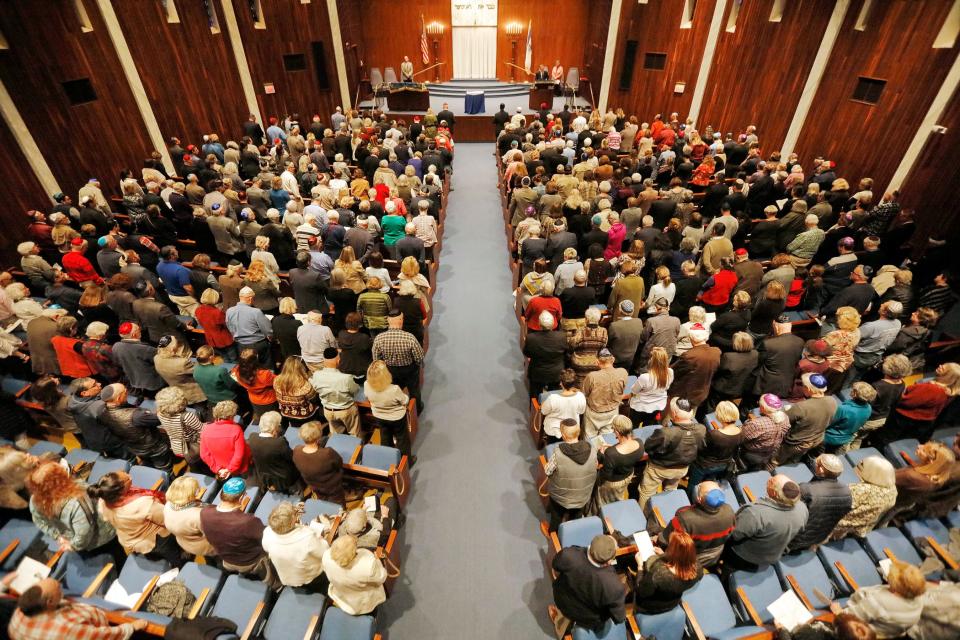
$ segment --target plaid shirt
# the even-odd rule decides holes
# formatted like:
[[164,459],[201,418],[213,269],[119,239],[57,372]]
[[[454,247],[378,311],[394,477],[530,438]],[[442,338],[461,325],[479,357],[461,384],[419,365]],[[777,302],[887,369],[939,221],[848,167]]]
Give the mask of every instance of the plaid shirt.
[[786,248],[787,252],[800,259],[809,259],[814,255],[825,237],[825,232],[819,228],[815,228],[804,231],[797,235],[794,239]]
[[422,348],[414,336],[408,332],[398,329],[390,329],[377,336],[373,343],[372,352],[374,360],[382,360],[389,366],[399,367],[422,364],[423,354]]
[[19,609],[14,612],[8,629],[11,640],[127,640],[133,634],[133,627],[129,623],[111,627],[104,611],[92,606],[75,603],[63,603],[53,612],[43,612],[31,617],[25,616]]
[[416,237],[423,241],[425,247],[431,247],[437,242],[437,224],[435,219],[429,215],[418,215],[412,219],[416,229]]

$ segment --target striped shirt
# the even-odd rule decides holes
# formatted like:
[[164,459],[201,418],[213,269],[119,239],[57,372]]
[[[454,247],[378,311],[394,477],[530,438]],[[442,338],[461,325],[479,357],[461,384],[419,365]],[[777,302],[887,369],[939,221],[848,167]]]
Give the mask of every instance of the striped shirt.
[[380,291],[372,291],[368,290],[359,295],[357,302],[357,311],[361,313],[363,317],[364,326],[369,329],[384,329],[388,327],[387,316],[391,308],[391,300],[389,295]]
[[161,427],[165,432],[170,441],[171,449],[176,456],[183,457],[187,454],[188,442],[199,443],[202,424],[196,413],[186,410],[181,414],[177,416],[167,416],[160,413],[156,414],[160,422]]

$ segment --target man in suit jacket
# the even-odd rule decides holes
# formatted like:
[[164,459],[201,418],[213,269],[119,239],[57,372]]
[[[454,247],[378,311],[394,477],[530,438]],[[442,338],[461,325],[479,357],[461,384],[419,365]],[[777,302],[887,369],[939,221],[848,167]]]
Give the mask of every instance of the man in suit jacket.
[[576,249],[578,245],[578,240],[575,234],[567,230],[565,221],[562,217],[553,221],[553,231],[547,240],[545,252],[546,257],[550,260],[550,269],[551,273],[555,272],[557,267],[564,262],[564,253],[567,248],[571,248]]
[[248,442],[254,464],[253,473],[262,488],[287,494],[301,491],[302,486],[301,477],[293,461],[291,449],[288,442],[280,433],[281,415],[277,412],[271,411],[263,414],[259,421],[259,433],[249,435]]
[[598,535],[593,538],[588,549],[576,545],[562,549],[555,557],[551,565],[558,576],[553,584],[553,595],[556,606],[549,606],[549,614],[554,624],[558,639],[564,637],[571,624],[596,632],[600,631],[610,619],[616,624],[622,623],[626,618],[625,603],[626,591],[611,563],[616,559],[617,541],[610,535]]
[[177,318],[168,307],[155,299],[155,290],[151,284],[147,284],[142,297],[133,302],[133,311],[140,326],[146,329],[149,342],[153,344],[158,343],[161,337],[168,334],[173,334],[181,344],[186,344],[186,339],[180,330],[180,324]]
[[613,322],[609,325],[608,330],[609,341],[607,347],[615,358],[614,366],[631,371],[643,335],[644,327],[643,322],[638,318],[634,317],[635,306],[631,300],[622,300],[617,307]]
[[264,132],[261,126],[257,121],[255,114],[250,114],[247,122],[244,123],[243,128],[244,135],[250,138],[253,143],[258,147],[264,143]]
[[769,393],[784,397],[788,397],[793,386],[798,364],[803,354],[804,342],[802,338],[791,333],[792,325],[784,315],[773,322],[774,335],[765,338],[759,345],[759,360],[753,392],[758,398],[761,394]]
[[439,122],[446,121],[448,127],[452,135],[454,133],[455,119],[453,112],[449,108],[448,103],[443,103],[441,111],[436,114]]
[[721,349],[707,345],[708,331],[698,323],[690,327],[689,332],[692,348],[686,351],[676,362],[673,367],[675,378],[669,389],[670,397],[687,399],[694,408],[704,401],[709,393],[714,374],[720,365]]

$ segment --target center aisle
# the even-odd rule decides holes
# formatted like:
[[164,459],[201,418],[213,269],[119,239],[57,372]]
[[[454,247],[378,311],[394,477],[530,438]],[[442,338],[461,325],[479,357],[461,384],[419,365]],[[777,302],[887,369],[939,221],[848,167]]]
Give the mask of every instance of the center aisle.
[[546,545],[537,525],[541,510],[530,469],[537,456],[525,426],[528,408],[505,243],[492,143],[457,144],[453,190],[449,197],[425,373],[425,409],[415,450],[420,460],[413,473],[413,489],[403,536],[402,574],[385,606],[381,625],[393,640],[441,639],[548,638],[554,635],[545,610],[552,597],[543,562]]

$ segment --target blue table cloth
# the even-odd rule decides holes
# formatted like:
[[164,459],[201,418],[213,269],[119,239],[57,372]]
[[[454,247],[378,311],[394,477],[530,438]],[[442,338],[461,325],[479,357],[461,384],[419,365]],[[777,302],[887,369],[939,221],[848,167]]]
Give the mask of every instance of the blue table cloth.
[[468,114],[474,114],[483,113],[485,110],[485,97],[484,92],[481,91],[477,92],[469,92],[465,94],[465,112]]

